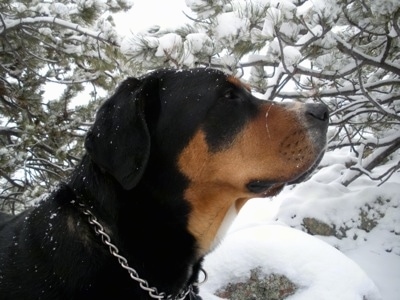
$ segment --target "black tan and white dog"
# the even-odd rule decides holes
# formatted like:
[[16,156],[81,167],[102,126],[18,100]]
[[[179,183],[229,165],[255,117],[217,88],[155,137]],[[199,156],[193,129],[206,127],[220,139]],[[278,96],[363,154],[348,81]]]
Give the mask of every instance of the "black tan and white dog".
[[248,199],[255,197],[269,197],[278,194],[286,184],[301,182],[310,174],[320,160],[325,148],[328,114],[326,106],[318,104],[282,104],[260,100],[251,95],[248,88],[236,78],[213,69],[195,69],[183,71],[163,70],[154,72],[140,79],[130,78],[123,82],[114,94],[99,109],[96,119],[85,140],[86,153],[70,177],[36,207],[12,218],[2,214],[0,222],[0,300],[61,299],[201,299],[197,294],[197,282],[203,257],[219,243],[230,223]]

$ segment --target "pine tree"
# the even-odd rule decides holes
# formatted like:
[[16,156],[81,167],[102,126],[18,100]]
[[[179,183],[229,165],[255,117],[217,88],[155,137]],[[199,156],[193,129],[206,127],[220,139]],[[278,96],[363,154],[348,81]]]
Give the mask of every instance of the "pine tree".
[[[113,90],[120,80],[123,59],[119,51],[119,38],[114,29],[111,13],[129,9],[132,5],[125,0],[111,1],[77,1],[5,0],[0,3],[0,184],[0,210],[17,211],[24,208],[32,199],[55,186],[54,182],[65,177],[81,157],[81,140],[94,114],[94,109],[102,98],[97,95],[99,90]],[[90,90],[90,95],[83,101],[88,104],[71,108],[70,103],[73,98],[79,95],[85,88]],[[49,83],[56,83],[60,96],[55,99],[44,99],[44,91],[49,88]]]
[[[112,13],[131,8],[131,4],[122,0],[59,2],[6,0],[0,3],[0,181],[0,210],[18,210],[29,204],[21,200],[31,200],[54,185],[55,181],[64,178],[77,162],[82,152],[81,141],[101,100],[100,91],[112,91],[126,75],[138,75],[147,71],[163,67],[175,68],[208,67],[217,68],[245,79],[262,98],[272,100],[320,101],[329,105],[331,113],[331,127],[329,133],[329,150],[350,146],[357,159],[349,158],[348,167],[341,180],[347,186],[363,173],[382,183],[400,168],[399,152],[400,63],[400,4],[395,1],[351,0],[334,1],[284,0],[186,0],[188,23],[175,30],[152,27],[147,31],[121,40],[113,26]],[[50,82],[60,84],[61,96],[54,99],[45,99],[44,92]],[[78,97],[85,97],[85,105],[72,107],[71,100]],[[89,90],[91,96],[84,96],[82,92]]]

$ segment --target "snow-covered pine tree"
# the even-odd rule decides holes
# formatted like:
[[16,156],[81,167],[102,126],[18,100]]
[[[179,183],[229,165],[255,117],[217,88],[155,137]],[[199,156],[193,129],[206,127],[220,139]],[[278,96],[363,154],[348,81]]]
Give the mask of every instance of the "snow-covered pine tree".
[[[5,0],[0,3],[0,182],[0,209],[14,212],[24,208],[28,201],[48,190],[74,166],[80,157],[81,149],[81,139],[94,113],[94,108],[100,100],[96,94],[99,88],[106,90],[114,89],[121,77],[119,67],[123,58],[119,52],[119,39],[114,29],[111,13],[128,9],[133,5],[127,0],[81,0],[75,1],[61,0],[57,1],[29,0]],[[70,101],[85,88],[91,90],[91,99],[83,100],[89,105],[72,108],[69,105]],[[45,90],[49,88],[49,83],[55,83],[60,96],[50,100],[43,97]]]
[[[91,83],[93,87],[92,99],[96,99],[96,88],[113,89],[121,77],[161,67],[184,68],[198,66],[219,68],[245,78],[264,98],[279,101],[286,99],[305,101],[322,101],[331,107],[330,149],[351,146],[358,159],[349,159],[350,168],[341,180],[346,186],[363,173],[382,182],[400,168],[398,155],[400,144],[399,130],[400,80],[399,46],[400,26],[400,2],[388,0],[378,1],[250,0],[186,0],[188,23],[172,32],[155,27],[124,40],[118,48],[119,39],[113,28],[112,17],[106,11],[114,12],[129,8],[132,4],[122,1],[75,1],[7,1],[0,3],[0,45],[2,53],[0,67],[0,182],[3,188],[0,192],[0,209],[10,210],[23,199],[31,199],[46,189],[74,165],[80,154],[79,136],[84,135],[88,120],[93,116],[96,101],[89,102],[89,106],[70,109],[67,103],[83,89],[83,83]],[[62,96],[49,102],[43,103],[44,85],[50,81],[61,83]],[[375,167],[383,164],[379,172],[374,171]]]
[[[124,40],[122,50],[130,59],[133,66],[139,65],[145,69],[163,67],[185,68],[197,66],[209,66],[244,76],[256,91],[262,93],[264,98],[279,101],[286,99],[294,99],[302,101],[320,101],[329,105],[331,110],[331,124],[329,150],[350,146],[355,154],[355,159],[349,159],[349,168],[342,178],[342,183],[346,186],[363,173],[382,183],[400,168],[399,152],[400,144],[400,2],[389,0],[378,1],[368,0],[321,1],[301,0],[185,0],[189,10],[187,14],[192,23],[174,31],[157,30]],[[379,172],[374,171],[376,166],[385,165]]]

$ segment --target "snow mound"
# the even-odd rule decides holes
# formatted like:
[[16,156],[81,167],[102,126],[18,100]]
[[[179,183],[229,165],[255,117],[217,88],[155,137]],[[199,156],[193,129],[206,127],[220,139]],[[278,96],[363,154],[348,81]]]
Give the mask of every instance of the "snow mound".
[[332,246],[316,238],[298,230],[275,224],[269,224],[242,229],[228,234],[225,240],[215,251],[206,257],[204,267],[208,274],[208,281],[201,286],[201,294],[204,299],[222,299],[212,295],[218,290],[230,283],[244,282],[249,279],[250,270],[257,268],[267,275],[273,273],[285,276],[299,287],[296,293],[288,298],[288,300],[306,300],[313,299],[336,300],[354,300],[361,299],[375,300],[382,299],[378,290],[372,281],[357,264]]

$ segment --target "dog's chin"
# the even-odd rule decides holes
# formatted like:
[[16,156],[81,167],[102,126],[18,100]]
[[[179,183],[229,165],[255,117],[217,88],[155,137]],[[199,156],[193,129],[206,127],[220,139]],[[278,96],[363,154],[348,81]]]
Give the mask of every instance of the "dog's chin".
[[322,151],[312,166],[305,172],[299,176],[295,179],[287,183],[289,185],[297,184],[305,181],[309,179],[315,170],[318,166],[322,159],[324,155],[325,151]]
[[281,183],[277,183],[271,186],[267,186],[267,182],[265,185],[265,189],[263,189],[263,182],[265,181],[259,180],[260,181],[256,181],[255,180],[257,189],[259,189],[256,193],[256,197],[263,198],[269,197],[273,197],[279,194],[283,189],[286,185],[292,185],[300,183],[305,181],[309,179],[315,170],[318,166],[322,159],[325,151],[322,151],[318,157],[315,161],[306,172],[302,173],[297,177],[294,179],[290,181]]

